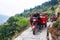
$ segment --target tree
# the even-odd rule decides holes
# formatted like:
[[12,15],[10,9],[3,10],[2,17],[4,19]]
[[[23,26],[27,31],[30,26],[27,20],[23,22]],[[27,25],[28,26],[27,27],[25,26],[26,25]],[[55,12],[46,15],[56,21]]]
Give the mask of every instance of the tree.
[[51,10],[54,11],[54,7],[52,5]]
[[58,1],[56,0],[51,0],[51,5],[54,5],[58,3]]
[[19,19],[18,17],[14,16],[11,17],[7,20],[8,24],[12,25],[11,26],[15,24]]

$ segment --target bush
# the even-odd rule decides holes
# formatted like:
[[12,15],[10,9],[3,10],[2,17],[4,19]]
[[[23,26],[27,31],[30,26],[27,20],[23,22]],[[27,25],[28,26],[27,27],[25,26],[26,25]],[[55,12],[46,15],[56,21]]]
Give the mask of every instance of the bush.
[[54,27],[58,27],[59,21],[55,21],[53,24]]
[[21,31],[22,30],[26,28],[29,24],[29,22],[27,18],[20,18],[20,20],[16,22],[17,28],[16,29]]
[[29,22],[27,18],[19,17],[13,16],[9,18],[5,24],[0,25],[0,40],[11,40],[12,36],[15,36],[13,35],[17,32],[15,31],[19,32],[24,29],[29,25]]

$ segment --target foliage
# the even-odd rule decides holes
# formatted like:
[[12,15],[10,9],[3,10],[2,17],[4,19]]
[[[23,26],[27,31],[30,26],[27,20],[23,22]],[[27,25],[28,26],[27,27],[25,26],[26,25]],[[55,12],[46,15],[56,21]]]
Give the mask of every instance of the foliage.
[[20,30],[21,31],[23,29],[27,26],[28,26],[29,22],[27,18],[20,18],[20,20],[16,22],[17,27],[16,30]]
[[0,40],[11,40],[12,36],[17,32],[15,31],[19,32],[26,28],[29,24],[29,22],[27,18],[19,17],[14,16],[10,17],[7,21],[7,22],[2,25],[0,25]]
[[56,0],[51,0],[51,4],[54,5],[55,5],[59,2]]
[[59,21],[55,21],[53,24],[54,27],[57,27],[59,23]]

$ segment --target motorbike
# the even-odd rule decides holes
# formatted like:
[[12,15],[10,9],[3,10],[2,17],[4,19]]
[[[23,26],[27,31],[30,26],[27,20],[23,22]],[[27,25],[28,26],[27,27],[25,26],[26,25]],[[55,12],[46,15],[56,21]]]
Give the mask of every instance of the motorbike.
[[33,35],[35,35],[38,28],[38,18],[37,17],[33,17],[32,27],[33,33]]
[[55,16],[50,18],[51,22],[58,20],[57,19],[57,17]]

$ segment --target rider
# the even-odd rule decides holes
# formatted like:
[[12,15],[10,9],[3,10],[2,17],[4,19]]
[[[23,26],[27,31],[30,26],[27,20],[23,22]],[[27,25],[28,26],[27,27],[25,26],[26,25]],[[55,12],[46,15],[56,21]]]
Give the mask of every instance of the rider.
[[[32,19],[33,17],[37,17],[39,22],[40,22],[40,13],[39,12],[35,12],[35,13],[30,14],[30,23],[32,26]],[[39,24],[39,23],[38,22],[38,24]]]
[[37,17],[38,19],[38,25],[40,25],[40,11],[39,13],[38,11],[34,13],[33,16],[33,17]]
[[39,21],[40,17],[40,13],[39,12],[35,12],[33,15],[33,17],[37,17]]

